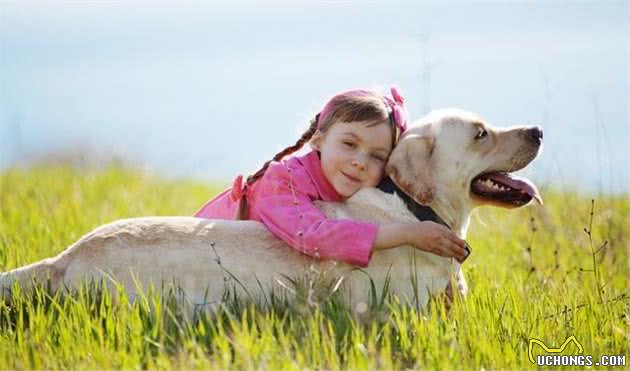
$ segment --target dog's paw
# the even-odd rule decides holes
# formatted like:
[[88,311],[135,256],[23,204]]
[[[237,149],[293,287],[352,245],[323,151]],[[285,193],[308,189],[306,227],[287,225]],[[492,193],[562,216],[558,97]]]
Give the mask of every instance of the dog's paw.
[[[468,286],[462,271],[460,270],[451,282],[450,280],[445,290],[445,297],[452,303],[455,299],[455,295],[460,296],[463,301],[468,293]],[[455,284],[456,290],[453,289],[453,283]]]

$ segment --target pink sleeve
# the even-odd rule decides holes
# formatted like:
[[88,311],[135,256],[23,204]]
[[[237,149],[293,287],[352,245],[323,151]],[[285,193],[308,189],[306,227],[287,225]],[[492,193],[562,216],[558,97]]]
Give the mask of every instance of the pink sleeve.
[[276,168],[271,171],[261,180],[256,193],[254,207],[258,217],[274,235],[288,243],[295,249],[313,257],[324,259],[340,260],[353,265],[367,266],[371,257],[371,249],[377,234],[378,228],[377,224],[346,219],[328,219],[313,203],[312,196],[308,195],[308,189],[299,181],[301,176],[288,177],[288,171]]

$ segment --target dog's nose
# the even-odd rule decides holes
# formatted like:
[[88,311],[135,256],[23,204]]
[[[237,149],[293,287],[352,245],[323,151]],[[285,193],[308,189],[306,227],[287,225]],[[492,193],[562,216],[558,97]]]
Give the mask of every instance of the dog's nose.
[[528,133],[530,137],[537,141],[542,141],[543,137],[543,132],[541,127],[540,126],[536,126],[527,130]]

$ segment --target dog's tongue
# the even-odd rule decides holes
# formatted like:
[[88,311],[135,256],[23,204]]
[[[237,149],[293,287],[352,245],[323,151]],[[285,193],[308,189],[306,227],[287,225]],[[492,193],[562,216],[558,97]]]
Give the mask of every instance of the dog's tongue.
[[541,205],[544,203],[535,184],[529,180],[525,178],[515,176],[510,174],[504,173],[490,173],[485,175],[486,177],[496,182],[501,183],[528,195],[533,198]]

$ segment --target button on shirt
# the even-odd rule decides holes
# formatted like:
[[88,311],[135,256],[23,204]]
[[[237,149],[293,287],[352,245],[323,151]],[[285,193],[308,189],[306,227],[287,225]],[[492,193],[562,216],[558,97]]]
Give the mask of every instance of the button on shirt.
[[[288,243],[292,247],[310,256],[322,259],[340,260],[353,265],[367,266],[371,256],[371,249],[378,230],[377,224],[347,219],[329,219],[312,202],[320,200],[334,202],[344,201],[323,174],[318,153],[314,150],[303,156],[295,156],[281,162],[272,162],[263,176],[247,189],[248,213],[250,219],[262,222],[274,235]],[[204,205],[194,216],[215,219],[236,219],[239,203],[232,195],[232,189],[228,189]]]

